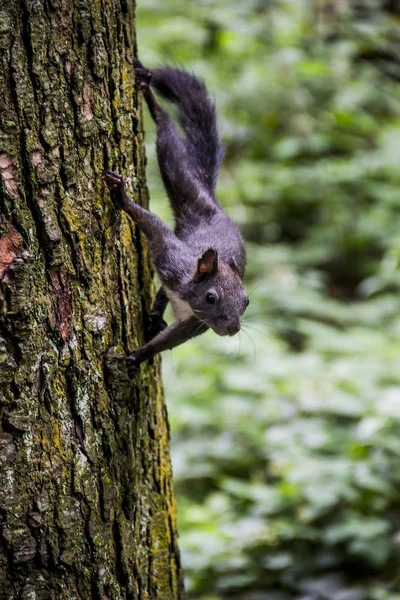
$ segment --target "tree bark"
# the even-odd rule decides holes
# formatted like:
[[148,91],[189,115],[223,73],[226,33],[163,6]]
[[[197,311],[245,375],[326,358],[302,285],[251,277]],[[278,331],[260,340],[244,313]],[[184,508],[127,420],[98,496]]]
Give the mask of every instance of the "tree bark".
[[143,342],[144,315],[151,301],[152,275],[145,240],[132,222],[113,207],[102,180],[103,168],[113,168],[125,174],[132,199],[146,205],[143,139],[138,98],[134,88],[134,0],[7,0],[0,8],[0,411],[0,600],[148,599],[175,600],[182,597],[179,555],[176,542],[175,508],[171,486],[168,426],[161,385],[159,363],[143,366],[133,381],[127,379],[125,363],[117,358]]

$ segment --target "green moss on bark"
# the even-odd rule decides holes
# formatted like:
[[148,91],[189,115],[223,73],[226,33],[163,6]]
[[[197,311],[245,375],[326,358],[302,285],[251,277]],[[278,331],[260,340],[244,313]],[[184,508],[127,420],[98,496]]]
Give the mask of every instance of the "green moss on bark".
[[[133,73],[134,38],[133,1],[101,2],[60,0],[48,3],[11,0],[0,14],[0,85],[4,93],[0,128],[1,262],[4,267],[0,287],[0,516],[0,599],[37,598],[83,599],[122,598],[175,600],[182,597],[166,416],[158,363],[144,366],[133,382],[128,379],[121,355],[142,341],[143,314],[151,302],[152,276],[145,240],[133,223],[114,209],[102,182],[102,170],[108,166],[125,173],[132,198],[146,205],[147,201],[144,174],[143,136]],[[22,241],[16,246],[7,236],[13,227]]]

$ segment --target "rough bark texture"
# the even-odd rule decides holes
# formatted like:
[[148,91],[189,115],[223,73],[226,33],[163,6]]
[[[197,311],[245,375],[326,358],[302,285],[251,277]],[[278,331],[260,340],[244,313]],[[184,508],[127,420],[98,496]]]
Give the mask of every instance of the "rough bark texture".
[[158,364],[145,366],[131,383],[124,374],[125,364],[115,358],[143,342],[144,315],[150,304],[151,274],[145,241],[132,222],[115,210],[101,180],[104,166],[126,174],[131,197],[145,204],[143,137],[137,96],[133,86],[134,0],[6,0],[0,8],[0,305],[0,599],[175,599],[181,598],[179,557],[176,542],[175,509],[172,493],[167,422]]

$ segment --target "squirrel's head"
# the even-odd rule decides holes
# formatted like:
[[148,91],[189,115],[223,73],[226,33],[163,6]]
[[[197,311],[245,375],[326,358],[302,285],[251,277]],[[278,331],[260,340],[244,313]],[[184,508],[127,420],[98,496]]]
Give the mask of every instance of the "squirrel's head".
[[242,322],[242,316],[249,303],[249,299],[244,289],[237,265],[234,259],[228,264],[219,263],[217,250],[208,249],[198,260],[196,273],[188,285],[185,294],[185,299],[189,304],[195,315],[218,334],[222,336],[235,334],[240,330]]

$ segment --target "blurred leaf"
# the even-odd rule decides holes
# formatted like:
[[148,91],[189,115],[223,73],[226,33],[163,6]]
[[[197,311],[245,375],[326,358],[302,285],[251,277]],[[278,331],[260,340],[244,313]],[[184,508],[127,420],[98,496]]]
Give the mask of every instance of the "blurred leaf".
[[[144,64],[179,63],[203,77],[216,101],[226,153],[218,184],[218,198],[245,233],[248,248],[247,287],[251,300],[240,337],[220,338],[211,333],[184,345],[162,359],[172,433],[172,445],[182,556],[190,599],[217,600],[398,600],[400,449],[400,240],[398,218],[400,203],[400,100],[398,83],[400,22],[376,1],[347,2],[198,0],[152,0],[138,4],[138,47]],[[158,171],[154,150],[155,130],[146,112],[145,121],[151,206],[171,224],[172,218]]]

